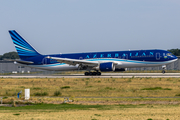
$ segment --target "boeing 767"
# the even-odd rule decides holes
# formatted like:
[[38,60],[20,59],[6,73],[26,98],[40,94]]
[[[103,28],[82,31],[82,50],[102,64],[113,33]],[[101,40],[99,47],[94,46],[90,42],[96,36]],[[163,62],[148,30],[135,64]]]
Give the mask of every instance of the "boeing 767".
[[24,39],[14,30],[10,30],[9,32],[16,49],[18,54],[20,58],[20,60],[16,60],[16,63],[18,63],[22,65],[34,68],[47,70],[60,71],[81,70],[86,70],[85,75],[101,75],[101,72],[114,71],[123,71],[127,70],[124,68],[143,67],[149,67],[162,66],[163,70],[163,73],[165,73],[165,69],[166,65],[173,62],[177,60],[177,57],[168,51],[164,50],[157,49],[147,50],[139,50],[119,51],[97,52],[77,53],[61,54],[43,55],[38,52]]

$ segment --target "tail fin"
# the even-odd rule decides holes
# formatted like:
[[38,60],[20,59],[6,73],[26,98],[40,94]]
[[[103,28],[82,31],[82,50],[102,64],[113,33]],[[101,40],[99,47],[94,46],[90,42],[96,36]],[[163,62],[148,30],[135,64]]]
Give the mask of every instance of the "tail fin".
[[23,59],[27,59],[27,58],[36,56],[40,55],[42,54],[40,54],[26,41],[14,30],[10,30],[9,32],[13,42],[20,58]]

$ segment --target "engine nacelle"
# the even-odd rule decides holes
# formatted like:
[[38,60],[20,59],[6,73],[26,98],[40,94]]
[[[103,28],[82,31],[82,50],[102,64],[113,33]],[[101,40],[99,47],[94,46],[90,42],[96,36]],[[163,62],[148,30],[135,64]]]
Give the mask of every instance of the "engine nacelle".
[[115,72],[120,72],[127,71],[127,68],[115,68]]
[[104,71],[115,71],[115,66],[113,62],[108,62],[106,63],[100,63],[99,68],[99,70],[103,72]]

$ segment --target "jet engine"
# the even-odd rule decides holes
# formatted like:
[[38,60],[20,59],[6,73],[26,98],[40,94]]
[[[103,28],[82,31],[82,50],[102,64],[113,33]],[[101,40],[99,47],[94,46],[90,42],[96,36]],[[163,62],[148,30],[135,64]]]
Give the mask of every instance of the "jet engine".
[[115,66],[113,62],[108,62],[106,63],[100,63],[99,68],[99,70],[103,72],[110,71],[115,71]]

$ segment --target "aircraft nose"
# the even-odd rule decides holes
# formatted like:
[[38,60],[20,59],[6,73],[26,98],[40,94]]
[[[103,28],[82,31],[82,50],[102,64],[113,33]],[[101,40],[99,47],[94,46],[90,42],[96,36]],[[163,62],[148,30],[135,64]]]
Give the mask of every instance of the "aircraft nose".
[[174,59],[179,59],[175,56],[174,54]]
[[174,55],[172,55],[168,56],[169,61],[170,60],[174,60],[178,58]]
[[172,54],[171,59],[177,59],[177,58],[174,54],[173,56]]

